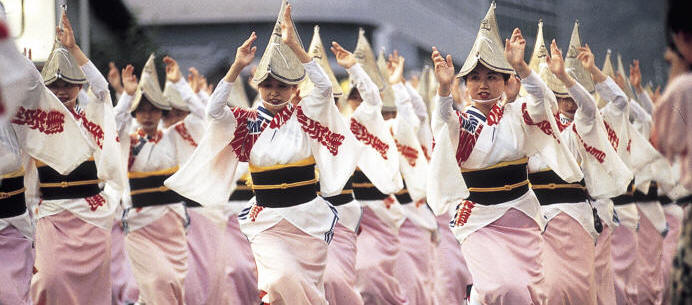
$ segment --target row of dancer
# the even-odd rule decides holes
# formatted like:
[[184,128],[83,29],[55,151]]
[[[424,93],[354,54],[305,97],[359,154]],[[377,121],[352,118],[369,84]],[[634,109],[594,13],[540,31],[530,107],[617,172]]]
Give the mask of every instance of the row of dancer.
[[[30,289],[6,295],[38,304],[106,304],[128,292],[114,291],[110,272],[133,272],[141,304],[328,304],[484,304],[529,303],[601,304],[662,303],[671,255],[663,255],[663,244],[675,243],[683,209],[662,203],[689,201],[689,192],[674,179],[677,170],[649,144],[652,104],[641,87],[641,75],[635,62],[630,76],[635,92],[629,92],[623,73],[598,70],[588,46],[582,46],[576,25],[565,60],[554,41],[546,48],[540,29],[530,64],[524,61],[525,41],[517,28],[503,46],[492,6],[483,20],[474,46],[456,78],[452,60],[433,48],[437,96],[421,95],[403,79],[403,58],[395,54],[378,62],[362,33],[353,54],[334,42],[330,48],[351,79],[342,99],[317,33],[307,53],[303,48],[290,18],[291,6],[283,3],[271,40],[252,79],[259,91],[258,107],[237,107],[239,73],[255,59],[254,32],[237,50],[235,62],[210,96],[195,93],[185,81],[175,60],[165,57],[167,85],[162,92],[151,56],[138,80],[131,65],[122,70],[123,91],[113,109],[106,81],[75,45],[70,22],[63,18],[58,44],[39,78],[32,65],[10,50],[15,46],[6,38],[7,66],[16,69],[18,77],[3,79],[3,100],[17,101],[19,108],[3,132],[2,142],[15,157],[3,163],[3,187],[8,185],[16,211],[7,222],[25,235],[13,250],[18,282],[31,278],[30,215],[36,218],[36,260]],[[458,111],[453,94],[455,79],[467,88],[461,95],[471,103]],[[351,107],[346,121],[336,104]],[[164,116],[171,126],[163,131],[158,125]],[[594,90],[604,106],[599,109]]]

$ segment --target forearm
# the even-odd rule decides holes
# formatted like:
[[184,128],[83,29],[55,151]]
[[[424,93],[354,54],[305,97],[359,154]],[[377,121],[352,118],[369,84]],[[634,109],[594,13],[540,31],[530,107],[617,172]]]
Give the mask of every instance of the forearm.
[[178,81],[173,83],[174,86],[188,106],[191,113],[199,118],[204,118],[205,106],[191,88],[184,78],[180,78]]
[[583,117],[591,119],[595,117],[595,114],[597,110],[596,102],[590,93],[580,84],[575,82],[573,86],[567,88],[570,95],[578,106],[577,112],[580,112],[583,116]]
[[369,104],[377,106],[382,104],[380,95],[379,90],[377,87],[364,70],[360,64],[356,64],[347,69],[348,73],[353,86],[357,89],[363,101]]
[[208,103],[206,107],[206,113],[207,117],[213,119],[217,120],[222,118],[230,113],[230,109],[226,106],[226,102],[231,94],[232,93],[233,83],[228,82],[223,78],[218,84],[216,88],[212,94]]
[[97,98],[98,102],[105,102],[109,94],[108,83],[104,76],[100,72],[94,65],[91,61],[87,61],[85,64],[80,66],[81,69],[85,74],[89,84],[91,90]]
[[653,113],[653,109],[654,107],[653,102],[650,97],[648,93],[643,90],[636,90],[636,92],[637,100],[644,110],[650,115]]
[[332,85],[325,71],[321,68],[317,62],[311,59],[307,62],[303,62],[303,66],[306,72],[307,76],[314,85],[314,88],[310,95],[319,97],[318,100],[322,100],[326,98],[327,100],[331,100],[332,90]]
[[596,90],[600,97],[609,102],[613,103],[619,110],[623,111],[626,109],[628,102],[628,98],[622,90],[610,77],[606,77],[604,81],[596,83],[595,86]]
[[415,113],[418,118],[423,122],[427,121],[428,116],[427,107],[423,99],[420,95],[408,82],[405,86],[409,95],[411,98],[411,102]]
[[116,124],[116,129],[119,131],[123,130],[124,127],[126,127],[131,119],[130,110],[132,102],[134,97],[124,92],[120,97],[117,104],[114,108]]

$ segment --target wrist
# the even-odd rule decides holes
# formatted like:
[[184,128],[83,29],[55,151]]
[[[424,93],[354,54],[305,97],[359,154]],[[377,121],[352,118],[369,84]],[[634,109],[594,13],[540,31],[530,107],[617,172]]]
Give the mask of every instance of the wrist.
[[443,85],[441,84],[438,89],[438,95],[441,96],[449,96],[451,93],[451,86],[449,85]]
[[531,72],[531,71],[528,65],[525,61],[520,61],[522,62],[513,65],[513,68],[517,73],[520,78],[523,79],[529,76]]

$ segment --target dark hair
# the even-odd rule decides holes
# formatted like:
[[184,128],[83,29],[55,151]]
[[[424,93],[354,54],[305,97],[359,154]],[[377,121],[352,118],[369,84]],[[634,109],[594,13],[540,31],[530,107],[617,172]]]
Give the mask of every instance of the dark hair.
[[[690,0],[667,0],[667,9],[665,25],[666,37],[670,46],[672,43],[672,35],[681,32],[683,33],[692,34],[692,20],[689,15],[692,10],[692,4]],[[673,51],[678,52],[676,48]]]

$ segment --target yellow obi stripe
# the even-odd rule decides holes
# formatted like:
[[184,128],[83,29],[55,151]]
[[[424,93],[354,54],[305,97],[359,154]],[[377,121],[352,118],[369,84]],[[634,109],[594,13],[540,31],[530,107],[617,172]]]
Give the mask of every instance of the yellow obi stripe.
[[25,173],[23,168],[21,168],[13,172],[0,176],[0,178],[5,179],[14,178],[19,177],[24,175]]
[[524,158],[516,160],[510,161],[504,161],[488,167],[479,169],[461,169],[461,173],[474,172],[481,171],[499,168],[513,165],[526,164],[528,163],[528,157],[524,157]]
[[170,168],[156,171],[146,172],[128,172],[128,178],[144,178],[154,176],[171,175],[175,173],[179,168],[179,166],[175,166]]
[[249,164],[249,169],[251,173],[257,173],[275,170],[282,169],[290,167],[299,167],[312,165],[316,163],[314,158],[315,157],[311,156],[293,163],[284,164],[280,164],[268,166],[260,167],[262,166],[256,166],[252,164]]
[[520,182],[508,185],[505,185],[501,187],[469,187],[468,190],[472,192],[490,192],[505,191],[509,191],[519,187],[525,186],[525,185],[529,184],[529,180],[525,180]]

